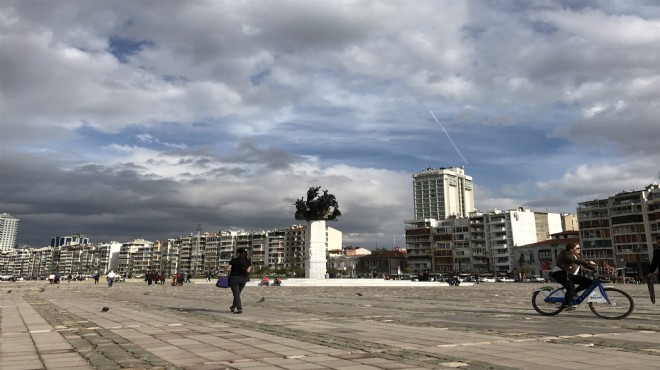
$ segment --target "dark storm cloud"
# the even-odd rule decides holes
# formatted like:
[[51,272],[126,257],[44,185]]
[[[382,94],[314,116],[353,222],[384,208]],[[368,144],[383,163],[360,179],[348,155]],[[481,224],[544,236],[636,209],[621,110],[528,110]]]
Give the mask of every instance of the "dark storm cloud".
[[[241,178],[224,173],[224,179],[210,177],[191,176],[192,181],[176,181],[148,175],[149,169],[133,163],[122,163],[112,166],[90,165],[62,168],[63,163],[37,155],[3,151],[0,160],[0,168],[13,174],[0,184],[0,193],[13,195],[0,198],[0,209],[21,219],[19,242],[39,246],[47,244],[52,236],[81,232],[89,236],[96,242],[113,240],[125,242],[137,238],[160,240],[193,232],[199,222],[206,231],[233,228],[256,230],[289,226],[297,222],[293,218],[295,208],[293,204],[298,195],[304,195],[307,187],[300,182],[292,189],[288,183],[289,176],[296,182],[296,174],[276,174],[283,169],[267,162],[258,166],[262,170],[232,171]],[[400,214],[401,204],[387,200],[382,208],[360,203],[359,199],[344,196],[339,184],[352,188],[352,180],[324,176],[318,180],[333,189],[347,209],[353,209],[340,229],[358,233],[369,224],[363,221],[378,216],[378,209]],[[243,162],[250,166],[256,164],[255,158],[248,155]],[[259,149],[247,144],[239,152],[254,151]],[[373,180],[378,175],[365,174]],[[288,192],[290,196],[280,197]],[[262,183],[267,185],[263,191]]]
[[4,176],[0,188],[2,194],[12,194],[11,198],[3,196],[0,207],[5,212],[17,215],[21,220],[20,242],[38,246],[48,243],[50,236],[81,232],[94,237],[111,236],[114,241],[118,236],[133,237],[166,238],[169,233],[184,232],[186,218],[191,224],[213,212],[197,206],[195,212],[182,200],[180,185],[172,181],[160,179],[155,180],[144,177],[136,172],[139,166],[125,165],[114,167],[90,165],[64,170],[60,168],[61,164],[44,157],[3,151],[0,166],[12,176]]
[[229,161],[250,164],[263,164],[268,168],[274,170],[287,168],[296,160],[293,156],[283,150],[277,148],[259,149],[254,143],[244,140],[239,143],[236,155],[227,159]]

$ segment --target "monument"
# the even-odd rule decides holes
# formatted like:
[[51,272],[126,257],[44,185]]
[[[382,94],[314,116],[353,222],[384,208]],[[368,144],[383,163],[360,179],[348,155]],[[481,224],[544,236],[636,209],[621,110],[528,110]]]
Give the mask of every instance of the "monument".
[[295,204],[296,208],[295,220],[307,220],[305,255],[305,277],[309,279],[324,279],[326,274],[326,221],[336,221],[337,217],[341,216],[335,196],[324,190],[322,195],[319,195],[320,187],[310,187],[307,193],[307,199],[303,198],[298,199]]

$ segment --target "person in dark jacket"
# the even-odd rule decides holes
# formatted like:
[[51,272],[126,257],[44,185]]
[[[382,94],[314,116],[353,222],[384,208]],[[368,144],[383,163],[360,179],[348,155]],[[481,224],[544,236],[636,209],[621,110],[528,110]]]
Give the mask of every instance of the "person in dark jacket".
[[230,260],[226,270],[229,272],[229,283],[233,296],[233,302],[229,309],[234,313],[238,314],[242,313],[242,307],[240,295],[247,282],[249,281],[249,274],[251,271],[251,261],[248,257],[245,248],[238,248],[234,258]]
[[650,279],[654,279],[654,275],[657,274],[656,271],[660,266],[660,239],[658,240],[657,240],[654,248],[653,253],[652,259],[650,267],[650,271],[648,275],[649,280]]
[[[597,264],[592,261],[587,261],[583,259],[580,252],[581,249],[578,243],[567,243],[565,250],[558,255],[556,265],[551,272],[551,276],[566,289],[564,304],[563,306],[565,310],[573,310],[573,299],[578,292],[587,289],[594,281],[578,274],[581,266],[589,270],[593,270]],[[578,288],[574,287],[577,282]]]

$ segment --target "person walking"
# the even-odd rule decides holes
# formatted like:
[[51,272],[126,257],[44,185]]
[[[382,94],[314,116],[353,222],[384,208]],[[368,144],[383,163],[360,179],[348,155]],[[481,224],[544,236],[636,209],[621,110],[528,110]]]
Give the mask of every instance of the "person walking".
[[115,278],[116,275],[112,269],[108,274],[107,276],[108,286],[111,287],[113,286],[113,282]]
[[94,275],[94,279],[95,285],[99,283],[100,276],[98,272]]
[[648,276],[649,279],[654,279],[654,275],[657,275],[656,271],[660,266],[660,239],[657,239],[655,245],[653,252],[652,259]]
[[[576,243],[568,243],[563,251],[557,257],[556,265],[551,272],[551,276],[566,289],[563,308],[569,311],[574,310],[573,303],[573,299],[577,292],[581,291],[589,287],[594,281],[584,276],[578,275],[581,265],[587,269],[592,270],[596,267],[596,263],[592,261],[587,261],[582,258],[580,245]],[[574,283],[580,284],[576,289]]]
[[229,274],[229,283],[233,296],[233,302],[229,309],[237,315],[242,313],[241,293],[249,279],[249,274],[252,270],[251,265],[251,261],[248,257],[245,248],[238,248],[233,259],[231,259],[226,269]]

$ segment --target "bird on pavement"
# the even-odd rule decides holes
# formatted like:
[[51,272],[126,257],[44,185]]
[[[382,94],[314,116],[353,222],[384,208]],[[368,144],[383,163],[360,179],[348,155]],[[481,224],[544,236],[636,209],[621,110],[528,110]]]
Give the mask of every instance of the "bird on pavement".
[[12,291],[13,290],[8,290],[7,293],[11,293]]
[[362,293],[356,293],[356,295],[360,296],[364,296],[363,295]]
[[145,292],[144,295],[150,295],[150,292]]
[[45,290],[44,286],[43,288],[42,286],[40,289],[40,292],[44,292]]
[[262,303],[265,302],[265,297],[262,297],[258,302],[258,303]]
[[108,307],[103,307],[101,311],[102,312],[108,312],[110,308]]

